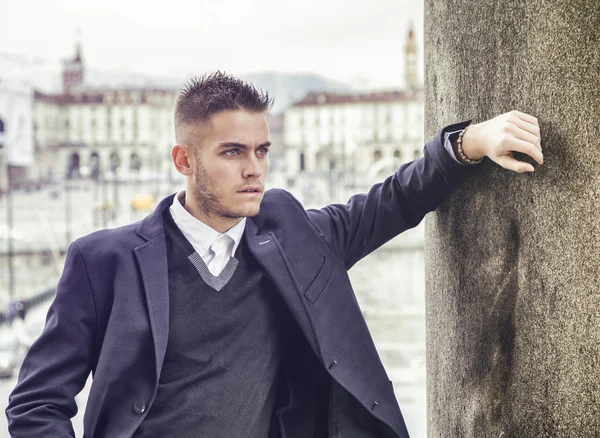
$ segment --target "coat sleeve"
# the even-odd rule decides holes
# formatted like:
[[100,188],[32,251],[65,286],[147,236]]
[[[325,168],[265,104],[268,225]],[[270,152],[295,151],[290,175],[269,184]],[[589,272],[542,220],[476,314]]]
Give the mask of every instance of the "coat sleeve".
[[95,326],[96,322],[95,307],[85,264],[76,243],[69,247],[62,276],[58,284],[55,298],[49,309],[44,329],[41,335],[31,346],[22,364],[17,384],[10,396],[6,411],[11,437],[15,438],[46,437],[74,437],[71,419],[77,412],[75,397],[82,389],[93,366]]
[[322,237],[332,249],[345,263],[348,269],[365,256],[402,232],[418,225],[427,213],[434,210],[465,177],[473,171],[473,166],[464,166],[452,158],[444,146],[445,134],[463,129],[470,123],[468,121],[448,126],[440,131],[433,140],[425,145],[423,157],[403,165],[391,176],[383,182],[373,186],[367,194],[354,195],[346,204],[333,204],[320,209],[311,209],[306,212]]

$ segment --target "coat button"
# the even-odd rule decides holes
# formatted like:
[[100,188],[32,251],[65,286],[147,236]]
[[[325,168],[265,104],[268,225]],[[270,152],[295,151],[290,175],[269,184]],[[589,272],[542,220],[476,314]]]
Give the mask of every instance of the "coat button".
[[144,403],[138,402],[139,403],[135,403],[133,408],[134,408],[135,413],[139,414],[143,414],[145,411],[146,407]]
[[374,410],[379,404],[378,401],[373,401],[372,408],[370,409]]

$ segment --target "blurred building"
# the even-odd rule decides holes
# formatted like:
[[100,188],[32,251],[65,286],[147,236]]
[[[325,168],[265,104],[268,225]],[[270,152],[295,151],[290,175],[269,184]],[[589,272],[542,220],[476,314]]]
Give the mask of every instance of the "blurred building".
[[421,156],[424,139],[423,127],[424,113],[424,88],[418,77],[417,47],[412,27],[408,33],[404,49],[406,89],[356,94],[312,93],[289,107],[285,114],[285,139],[286,151],[285,161],[287,174],[292,178],[301,173],[312,173],[321,174],[334,171],[347,184],[359,183],[355,179],[372,183],[392,173],[403,162],[409,161]]
[[31,87],[18,81],[0,79],[0,192],[7,189],[9,177],[12,185],[18,185],[29,177],[30,170],[35,160],[35,154],[32,125],[33,119],[33,91]]
[[69,177],[86,176],[97,177],[101,170],[125,175],[137,172],[168,172],[170,160],[170,151],[174,141],[173,111],[178,91],[174,89],[142,88],[120,88],[92,89],[85,86],[85,70],[81,47],[77,44],[75,57],[63,61],[62,92],[58,94],[34,93],[34,119],[35,143],[38,154],[36,164],[40,169],[40,176],[65,175]]

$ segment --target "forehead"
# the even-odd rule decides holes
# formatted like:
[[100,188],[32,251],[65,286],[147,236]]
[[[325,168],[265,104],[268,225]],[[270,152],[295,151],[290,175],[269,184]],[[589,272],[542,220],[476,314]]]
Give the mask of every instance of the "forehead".
[[250,112],[243,110],[237,110],[235,111],[223,111],[213,115],[207,124],[206,135],[207,140],[214,142],[237,142],[246,144],[253,143],[261,144],[269,140],[269,127],[266,114],[259,112]]

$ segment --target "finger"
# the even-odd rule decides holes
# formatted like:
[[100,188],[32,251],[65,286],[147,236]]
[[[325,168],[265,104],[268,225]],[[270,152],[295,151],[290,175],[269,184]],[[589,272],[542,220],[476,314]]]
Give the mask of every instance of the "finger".
[[520,119],[526,122],[535,126],[539,126],[538,119],[535,117],[525,113],[516,110],[512,112]]
[[533,166],[528,163],[516,160],[516,159],[509,155],[504,155],[493,160],[498,164],[504,168],[519,173],[534,172]]
[[543,155],[541,151],[533,144],[515,137],[513,137],[511,141],[509,141],[506,147],[508,147],[508,150],[523,153],[529,156],[539,163],[540,165],[543,164]]
[[[537,132],[526,129],[533,126],[518,119],[515,125],[509,123],[510,129],[510,133],[514,135],[515,137],[524,141],[533,144],[541,152],[541,147],[539,135],[539,129]],[[526,127],[522,125],[528,125]]]

